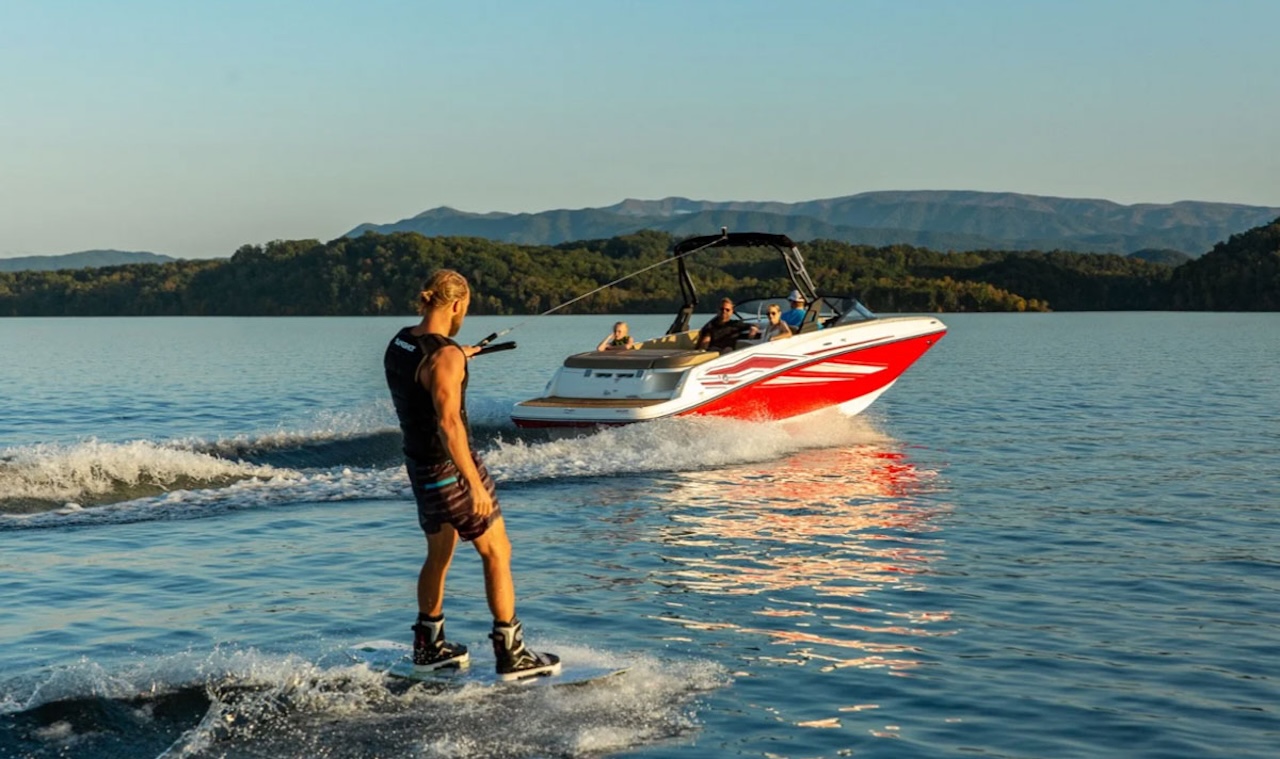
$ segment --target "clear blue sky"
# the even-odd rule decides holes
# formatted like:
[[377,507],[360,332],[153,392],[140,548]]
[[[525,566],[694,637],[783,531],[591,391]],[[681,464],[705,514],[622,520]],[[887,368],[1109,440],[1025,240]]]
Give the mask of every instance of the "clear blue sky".
[[528,211],[608,205],[628,197],[795,201],[890,189],[972,189],[1143,202],[1202,200],[1280,206],[1280,1],[1066,0],[867,1],[853,0],[597,0],[528,2],[134,1],[0,0],[0,257],[109,247],[195,257],[227,256],[242,244],[297,238],[333,239],[361,222],[391,222],[442,204],[473,211]]

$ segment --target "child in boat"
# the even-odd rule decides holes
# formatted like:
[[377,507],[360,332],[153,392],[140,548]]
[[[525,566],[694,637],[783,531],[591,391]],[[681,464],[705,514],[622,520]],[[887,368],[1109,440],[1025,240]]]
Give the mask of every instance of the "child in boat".
[[619,321],[615,324],[612,332],[601,341],[596,350],[600,351],[615,350],[625,350],[630,349],[636,346],[633,339],[629,334],[629,329],[626,322]]

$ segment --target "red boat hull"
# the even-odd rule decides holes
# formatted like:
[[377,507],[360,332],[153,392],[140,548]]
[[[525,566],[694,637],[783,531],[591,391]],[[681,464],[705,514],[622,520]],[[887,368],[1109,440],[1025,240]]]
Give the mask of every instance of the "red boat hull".
[[752,382],[732,392],[680,413],[676,416],[699,415],[719,416],[743,419],[784,419],[844,404],[884,389],[942,338],[945,332],[937,332],[828,357],[816,356],[812,362],[793,366],[779,374]]

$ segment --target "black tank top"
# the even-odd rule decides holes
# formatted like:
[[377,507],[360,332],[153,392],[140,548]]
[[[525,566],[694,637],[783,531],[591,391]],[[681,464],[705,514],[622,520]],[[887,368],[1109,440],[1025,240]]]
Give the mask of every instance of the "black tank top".
[[[417,336],[412,334],[413,327],[405,327],[389,343],[384,356],[384,366],[387,382],[403,435],[403,450],[406,456],[424,464],[446,463],[450,458],[439,433],[439,420],[430,394],[418,380],[420,371],[435,352],[448,345],[458,346],[456,342],[442,335],[432,334]],[[462,420],[469,430],[466,408],[466,391],[469,372],[464,368],[461,403]]]

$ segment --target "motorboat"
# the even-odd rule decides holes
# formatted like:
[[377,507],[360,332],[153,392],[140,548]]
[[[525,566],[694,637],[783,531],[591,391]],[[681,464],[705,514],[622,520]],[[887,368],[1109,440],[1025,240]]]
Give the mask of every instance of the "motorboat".
[[[522,428],[573,428],[628,424],[670,417],[699,415],[751,420],[787,419],[834,408],[849,416],[861,412],[894,384],[900,375],[945,335],[947,327],[932,316],[877,317],[854,297],[820,294],[809,276],[799,247],[785,235],[722,232],[718,235],[693,237],[677,243],[672,250],[683,301],[667,334],[639,341],[633,349],[581,352],[568,356],[554,374],[542,396],[515,404],[512,420]],[[740,340],[725,353],[697,348],[699,329],[688,324],[698,307],[697,291],[686,262],[693,253],[714,248],[771,248],[779,253],[793,286],[808,303],[803,321],[793,336],[770,341]],[[785,294],[748,300],[735,304],[734,318],[763,329],[769,304],[787,305]]]

